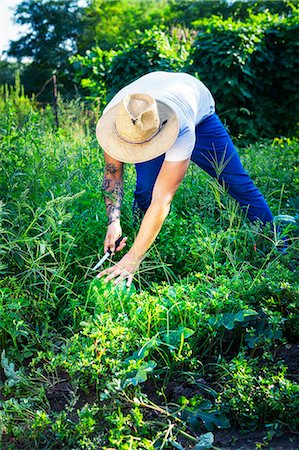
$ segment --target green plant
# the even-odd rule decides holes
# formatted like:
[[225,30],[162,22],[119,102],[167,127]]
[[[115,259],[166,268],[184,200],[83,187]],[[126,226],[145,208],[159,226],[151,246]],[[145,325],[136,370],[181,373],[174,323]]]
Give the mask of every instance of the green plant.
[[208,86],[216,98],[218,110],[222,117],[227,123],[233,135],[251,140],[262,137],[273,137],[283,135],[292,136],[297,130],[298,109],[295,108],[293,116],[289,114],[289,99],[293,98],[292,103],[297,104],[298,86],[292,81],[297,78],[296,74],[298,69],[294,56],[296,52],[296,38],[299,26],[296,6],[292,4],[293,14],[282,16],[265,12],[257,15],[251,14],[243,21],[232,18],[225,19],[215,16],[208,19],[200,19],[192,24],[199,30],[191,52],[189,71],[198,75]]
[[[116,288],[97,279],[90,269],[101,254],[106,227],[106,215],[99,188],[104,163],[91,127],[95,116],[87,117],[84,104],[61,104],[63,121],[61,130],[53,131],[52,109],[37,110],[35,105],[11,92],[0,100],[1,155],[0,180],[0,340],[2,357],[0,371],[0,431],[3,444],[8,449],[28,447],[35,448],[95,449],[108,447],[162,449],[213,448],[213,436],[205,431],[230,424],[248,430],[259,427],[274,433],[297,425],[298,391],[295,366],[298,334],[298,230],[288,226],[274,227],[249,224],[237,205],[220,186],[192,164],[173,201],[171,210],[155,244],[142,264],[130,291],[121,285]],[[274,214],[298,215],[296,192],[298,185],[298,141],[290,138],[277,138],[272,141],[263,140],[239,150],[244,163],[271,205]],[[124,234],[129,236],[128,245],[134,240],[131,210],[135,179],[134,167],[127,166],[125,174],[126,194],[122,213]],[[285,254],[277,252],[275,245],[287,233],[289,247]]]
[[93,97],[100,97],[102,109],[118,90],[146,73],[159,70],[170,70],[179,71],[183,69],[190,47],[190,37],[186,34],[174,30],[172,35],[167,33],[163,28],[161,30],[156,26],[149,30],[146,30],[142,33],[137,31],[137,37],[131,42],[122,45],[118,51],[113,50],[105,51],[98,47],[95,47],[87,51],[86,56],[76,56],[71,59],[78,77],[83,87],[87,89],[87,93]]
[[294,429],[298,424],[297,412],[299,408],[299,394],[298,385],[287,378],[286,368],[282,365],[275,365],[270,368],[260,365],[257,359],[247,360],[242,353],[239,355],[226,364],[219,366],[219,370],[225,382],[225,389],[219,395],[219,399],[224,407],[227,405],[238,422],[243,426],[251,428],[255,428],[259,425],[266,423],[276,423],[282,425],[282,422],[287,421],[290,427]]

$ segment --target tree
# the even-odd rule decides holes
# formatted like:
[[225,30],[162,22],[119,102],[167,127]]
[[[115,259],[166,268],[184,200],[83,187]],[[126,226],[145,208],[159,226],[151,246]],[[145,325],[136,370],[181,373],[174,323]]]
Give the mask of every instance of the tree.
[[0,63],[0,85],[6,84],[10,85],[14,85],[15,83],[16,72],[20,69],[19,64],[15,62],[10,62],[5,60],[1,60]]
[[225,19],[231,17],[242,20],[250,16],[250,12],[256,14],[268,10],[272,13],[276,13],[280,15],[288,15],[292,13],[292,4],[297,5],[299,0],[238,0],[234,1],[224,0],[168,0],[170,12],[167,20],[167,24],[176,23],[190,28],[194,28],[194,22],[201,18],[210,17],[213,15],[221,16]]
[[[57,71],[58,77],[62,90],[65,94],[74,92],[74,86],[72,68],[68,60],[69,56],[77,52],[77,41],[81,31],[82,19],[82,8],[78,7],[77,0],[25,0],[16,8],[15,19],[16,23],[22,24],[26,24],[30,26],[29,32],[18,40],[11,43],[8,53],[9,56],[16,57],[20,62],[25,57],[29,58],[33,61],[25,67],[22,78],[25,88],[27,92],[35,92],[40,91],[48,78],[51,77],[53,70]],[[48,98],[47,89],[42,94],[43,99]]]
[[151,28],[155,25],[163,23],[169,12],[168,0],[90,0],[88,5],[84,12],[83,25],[84,23],[84,35],[80,38],[79,49],[81,54],[96,44],[104,50],[109,50],[115,48],[125,42],[136,39],[136,30],[142,31]]

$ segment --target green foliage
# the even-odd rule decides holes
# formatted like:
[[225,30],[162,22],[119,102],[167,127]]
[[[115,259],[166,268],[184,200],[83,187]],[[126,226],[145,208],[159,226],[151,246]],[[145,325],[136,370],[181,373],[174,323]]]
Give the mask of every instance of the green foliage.
[[[266,141],[260,141],[258,145],[254,144],[242,149],[242,160],[246,169],[253,177],[258,186],[263,186],[263,192],[266,196],[275,214],[283,214],[287,212],[295,216],[298,209],[298,200],[297,189],[293,187],[298,185],[299,181],[298,169],[299,151],[298,139],[276,138],[272,142]],[[260,158],[260,152],[268,154],[266,158]],[[277,172],[279,175],[280,184],[278,184]]]
[[5,350],[3,350],[1,354],[1,365],[4,370],[4,373],[7,379],[5,383],[6,383],[8,387],[11,387],[19,383],[21,377],[17,370],[16,372],[15,370],[15,366],[13,362],[9,363],[8,359],[5,355]]
[[1,60],[0,63],[0,86],[4,86],[5,84],[10,85],[14,85],[15,80],[15,76],[18,70],[20,65],[17,63],[13,63],[5,60]]
[[[225,429],[230,427],[229,421],[227,419],[220,411],[212,407],[212,403],[208,400],[205,400],[200,397],[195,396],[189,401],[187,401],[188,407],[184,409],[184,413],[183,416],[194,431],[201,431],[202,427],[202,422],[208,431],[214,430],[214,428]],[[184,399],[186,403],[186,399],[184,398]]]
[[11,120],[16,121],[16,126],[21,126],[27,118],[29,113],[33,111],[34,101],[34,97],[30,99],[24,92],[24,86],[21,85],[20,72],[16,71],[14,79],[14,83],[10,85],[5,84],[0,86],[0,95],[1,99],[0,106],[0,110],[1,114],[7,113],[5,124],[4,128],[1,129],[2,134],[7,134],[11,131],[11,127],[12,123]]
[[97,44],[104,50],[114,49],[118,46],[128,41],[133,41],[136,37],[136,32],[142,32],[156,24],[163,22],[167,18],[169,11],[168,0],[117,0],[110,1],[100,0],[91,0],[84,11],[83,22],[84,33],[79,40],[79,45],[81,52]]
[[[298,384],[294,375],[298,334],[298,228],[287,226],[281,230],[249,224],[236,205],[217,184],[195,166],[191,166],[173,201],[172,209],[156,242],[140,269],[129,291],[124,284],[117,287],[94,278],[95,273],[90,270],[101,253],[106,229],[105,211],[100,192],[103,162],[94,134],[97,110],[88,113],[80,103],[61,103],[62,128],[55,132],[51,108],[39,111],[23,94],[18,82],[15,88],[4,91],[0,99],[1,156],[0,181],[1,208],[0,215],[0,343],[2,355],[0,369],[0,430],[2,441],[7,448],[84,449],[110,448],[131,449],[213,448],[213,432],[219,428],[239,426],[246,430],[269,427],[280,430],[287,422],[292,429],[298,425]],[[261,141],[240,150],[245,165],[271,204],[274,213],[298,214],[296,191],[298,187],[298,143],[296,139],[279,139]],[[123,229],[132,244],[135,231],[132,226],[131,207],[135,179],[134,167],[128,166],[125,172],[126,193],[123,211]],[[278,253],[275,246],[281,239],[281,233],[287,233],[289,246],[286,254]]]
[[[248,138],[271,137],[282,135],[293,135],[297,128],[297,123],[299,115],[298,104],[298,64],[296,56],[299,25],[297,9],[293,6],[293,14],[285,17],[266,13],[255,15],[251,14],[245,21],[236,21],[230,17],[226,20],[216,16],[194,22],[199,31],[191,53],[192,62],[189,69],[192,73],[196,73],[208,86],[215,97],[221,116],[226,120],[234,136],[244,136]],[[290,100],[292,105],[292,114],[290,114]]]
[[52,100],[52,87],[46,85],[47,80],[50,78],[54,70],[58,71],[58,78],[62,92],[68,98],[70,94],[74,95],[74,87],[71,73],[72,69],[68,61],[68,57],[77,52],[77,41],[78,37],[81,32],[81,17],[82,9],[78,7],[76,0],[24,0],[16,7],[15,18],[16,22],[22,25],[27,25],[29,29],[27,33],[16,41],[12,41],[7,55],[17,58],[20,62],[25,57],[30,58],[30,63],[26,63],[23,67],[22,74],[22,81],[28,94],[36,93],[40,92],[39,101]]
[[143,32],[148,29],[163,24],[168,27],[193,28],[193,23],[200,18],[207,17],[214,15],[222,16],[226,19],[233,16],[237,19],[245,19],[252,11],[255,15],[268,9],[271,13],[288,14],[292,11],[292,5],[296,4],[296,0],[286,2],[282,0],[253,0],[229,2],[225,0],[183,0],[179,1],[173,0],[115,0],[111,1],[99,0],[90,0],[83,10],[82,19],[82,25],[84,32],[78,39],[78,45],[80,54],[97,44],[104,50],[114,49],[126,42],[135,40],[137,30]]
[[71,59],[77,74],[78,81],[81,80],[82,87],[87,88],[87,93],[93,97],[100,97],[101,105],[105,106],[106,102],[121,88],[143,75],[149,72],[161,70],[167,71],[171,70],[178,71],[183,68],[188,56],[190,47],[190,41],[187,35],[179,34],[179,30],[174,30],[171,36],[165,30],[154,27],[153,29],[147,30],[143,33],[137,31],[134,40],[129,43],[123,44],[119,50],[115,51],[113,50],[105,51],[98,47],[93,48],[91,51],[87,51],[86,56],[77,56]]
[[194,24],[198,19],[205,18],[209,18],[214,15],[216,15],[225,19],[232,17],[236,20],[245,20],[251,13],[256,14],[267,11],[273,14],[277,13],[280,15],[287,15],[291,14],[293,5],[297,5],[297,0],[291,0],[287,1],[283,0],[269,0],[265,1],[261,0],[245,0],[247,1],[238,0],[231,2],[224,0],[180,0],[179,2],[175,0],[169,0],[169,15],[164,19],[171,25],[174,23],[184,25],[190,28],[194,28]]
[[288,379],[285,367],[277,365],[273,367],[265,367],[262,361],[255,359],[250,361],[241,354],[231,360],[228,364],[220,365],[219,370],[222,375],[222,381],[225,382],[226,389],[219,395],[225,409],[225,403],[241,426],[249,427],[254,427],[257,420],[261,423],[278,423],[283,420],[287,422],[291,428],[298,426],[298,419],[294,417],[294,411],[298,411],[299,407],[299,386]]

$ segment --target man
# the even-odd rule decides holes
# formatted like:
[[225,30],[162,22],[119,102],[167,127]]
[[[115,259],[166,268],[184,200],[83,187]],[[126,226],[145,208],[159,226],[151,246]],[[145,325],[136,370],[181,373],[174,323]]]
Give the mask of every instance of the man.
[[186,173],[191,160],[220,182],[247,212],[248,218],[252,221],[260,220],[264,223],[273,220],[272,214],[264,198],[243,168],[236,150],[227,132],[215,112],[215,105],[212,95],[204,84],[189,74],[183,73],[153,72],[145,75],[120,90],[106,107],[97,125],[96,133],[99,143],[104,151],[105,165],[103,184],[108,221],[108,227],[103,250],[120,251],[125,247],[127,238],[123,238],[116,250],[115,242],[122,234],[120,219],[120,213],[123,196],[123,163],[132,163],[136,165],[137,177],[135,193],[135,203],[144,213],[138,234],[131,248],[118,263],[99,273],[98,278],[107,275],[106,282],[112,280],[116,284],[126,279],[129,287],[141,261],[158,234],[167,215],[174,195]]

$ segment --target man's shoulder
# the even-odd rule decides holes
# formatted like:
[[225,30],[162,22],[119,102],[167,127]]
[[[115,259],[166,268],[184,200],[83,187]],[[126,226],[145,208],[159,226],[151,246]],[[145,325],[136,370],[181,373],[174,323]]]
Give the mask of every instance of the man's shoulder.
[[160,80],[163,79],[175,80],[176,79],[185,79],[189,81],[193,80],[194,81],[200,81],[192,75],[186,72],[182,72],[164,71],[154,71],[152,72],[147,73],[136,80],[135,81],[141,80],[154,79]]

